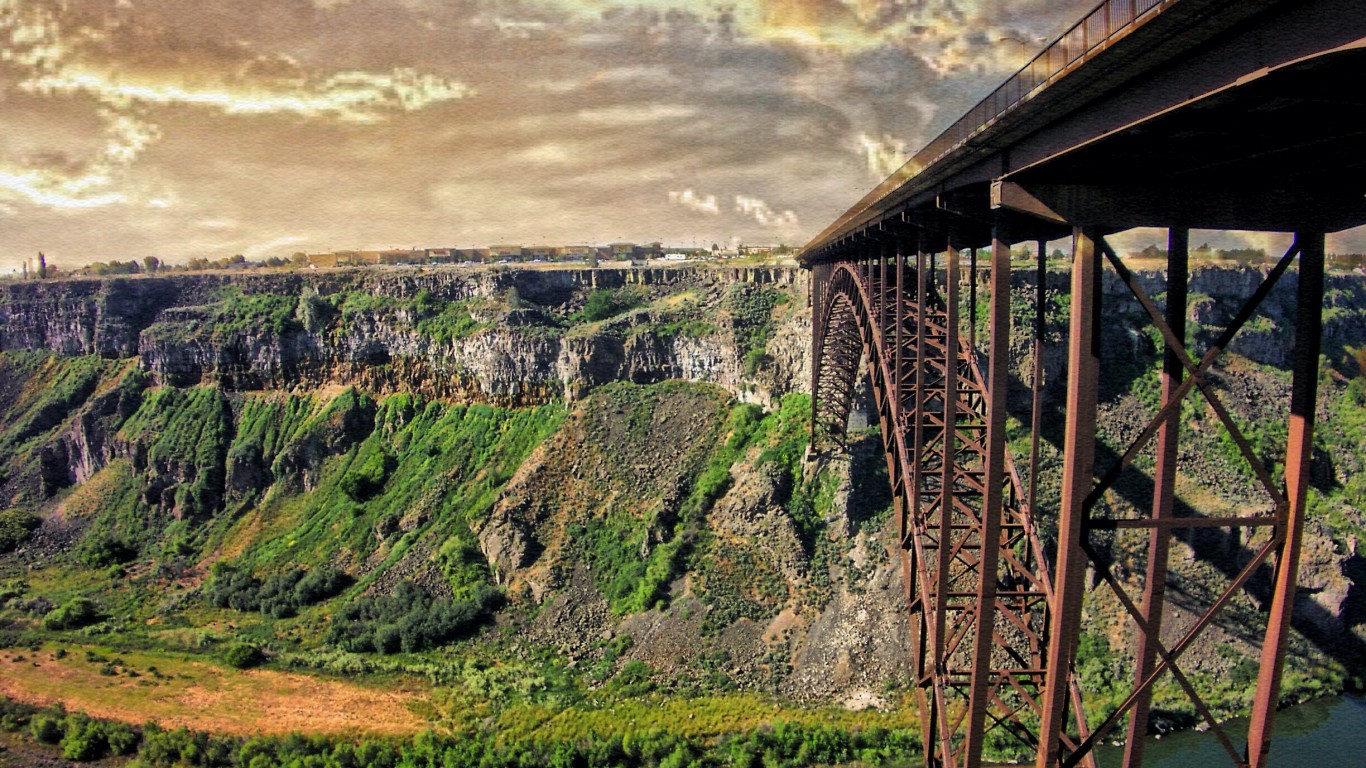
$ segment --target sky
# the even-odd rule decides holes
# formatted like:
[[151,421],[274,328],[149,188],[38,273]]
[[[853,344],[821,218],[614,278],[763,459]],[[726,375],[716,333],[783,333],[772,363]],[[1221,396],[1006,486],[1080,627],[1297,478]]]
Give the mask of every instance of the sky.
[[537,0],[0,0],[0,272],[41,251],[57,265],[153,255],[172,262],[243,254],[250,258],[358,248],[631,242],[803,244],[1091,7],[1095,0]]

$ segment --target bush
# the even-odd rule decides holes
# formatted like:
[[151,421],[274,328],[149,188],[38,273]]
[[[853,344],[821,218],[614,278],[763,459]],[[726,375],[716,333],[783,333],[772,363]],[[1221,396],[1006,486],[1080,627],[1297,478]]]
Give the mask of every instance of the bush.
[[81,561],[89,567],[102,569],[115,565],[130,562],[137,556],[137,551],[125,541],[116,537],[107,535],[96,537],[87,542],[81,554]]
[[20,510],[13,509],[0,512],[0,554],[12,551],[27,540],[32,531],[41,524],[41,520]]
[[213,606],[244,611],[258,611],[262,614],[276,618],[284,618],[295,615],[300,608],[322,602],[340,593],[353,582],[346,573],[334,568],[324,567],[308,571],[298,568],[270,576],[263,582],[246,571],[219,564],[214,569],[214,576],[205,589],[205,595]]
[[607,319],[639,306],[643,303],[644,298],[639,292],[626,289],[599,289],[590,294],[583,308],[578,312],[571,316],[571,320],[579,322],[594,322]]
[[109,745],[105,735],[104,724],[93,720],[87,716],[79,714],[67,715],[64,725],[64,734],[60,741],[62,754],[65,759],[81,762],[97,760],[105,756],[109,750]]
[[115,722],[106,722],[104,724],[105,737],[108,743],[109,751],[118,756],[130,756],[136,754],[141,738],[140,733],[127,724]]
[[254,645],[243,643],[234,643],[225,650],[223,658],[228,665],[238,669],[246,669],[254,667],[264,662],[265,658],[260,649]]
[[348,604],[333,617],[326,640],[352,652],[377,652],[385,654],[401,651],[409,653],[439,646],[468,635],[502,604],[502,594],[493,588],[482,585],[474,587],[468,600],[435,599],[410,581],[401,581],[392,595],[366,597]]
[[43,627],[49,630],[63,630],[78,629],[101,621],[104,616],[97,603],[87,597],[76,597],[56,609],[43,618]]
[[608,686],[612,691],[620,696],[631,698],[641,696],[653,690],[654,685],[651,679],[652,671],[648,664],[640,660],[633,660],[624,665]]
[[30,732],[36,740],[44,743],[55,744],[62,740],[64,735],[62,718],[49,713],[40,713],[33,716],[30,721]]
[[341,489],[347,496],[356,501],[366,501],[382,490],[389,476],[398,464],[393,456],[381,450],[372,451],[364,460],[358,460],[343,476],[340,482]]

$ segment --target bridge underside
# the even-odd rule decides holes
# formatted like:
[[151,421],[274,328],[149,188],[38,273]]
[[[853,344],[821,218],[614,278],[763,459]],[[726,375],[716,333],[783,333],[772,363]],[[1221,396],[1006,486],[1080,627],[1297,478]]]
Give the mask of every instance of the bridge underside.
[[[1173,680],[1226,749],[1232,765],[1265,766],[1295,594],[1317,392],[1325,234],[1366,224],[1366,91],[1356,86],[1366,74],[1366,14],[1345,0],[1219,2],[1182,0],[1188,19],[1232,17],[1230,31],[1204,34],[1201,48],[1136,75],[1115,76],[1109,91],[1043,91],[1015,109],[1054,107],[1025,132],[1008,112],[922,174],[853,210],[802,252],[813,275],[813,419],[820,436],[841,437],[857,375],[872,377],[901,530],[929,766],[977,766],[992,748],[1023,748],[1036,755],[1039,768],[1093,764],[1092,746],[1127,729],[1125,766],[1139,766],[1156,681]],[[1229,344],[1291,267],[1297,266],[1294,364],[1284,455],[1267,465],[1221,401],[1212,373]],[[1141,433],[1106,467],[1096,468],[1101,277],[1107,265],[1130,290],[1163,341],[1160,403]],[[1218,337],[1199,351],[1189,346],[1185,327],[1191,228],[1294,232],[1296,240]],[[1263,602],[1262,658],[1245,753],[1216,721],[1180,661],[1259,573],[1273,584]],[[1182,402],[1200,399],[1237,447],[1265,504],[1227,517],[1210,518],[1175,512]],[[1067,384],[1061,489],[1047,504],[1057,519],[1037,517],[1045,292],[1044,243],[1072,238]],[[1135,637],[1131,690],[1114,713],[1089,724],[1083,715],[1086,695],[1074,672],[1087,570],[1126,612]],[[1017,474],[1005,442],[1012,296],[1010,245],[1036,242],[1030,462]],[[1173,538],[1196,529],[1220,529],[1249,544],[1223,586],[1193,621],[1164,631],[1163,609]],[[1163,303],[1153,300],[1106,241],[1106,235],[1137,226],[1169,230]],[[1102,501],[1143,452],[1152,457],[1149,495],[1141,513],[1115,516]],[[1146,559],[1136,592],[1099,552],[1098,538],[1123,531],[1146,540]],[[1130,34],[1104,62],[1119,73],[1169,34],[1152,22],[1148,40]],[[988,314],[980,339],[975,313],[978,259],[990,275]]]

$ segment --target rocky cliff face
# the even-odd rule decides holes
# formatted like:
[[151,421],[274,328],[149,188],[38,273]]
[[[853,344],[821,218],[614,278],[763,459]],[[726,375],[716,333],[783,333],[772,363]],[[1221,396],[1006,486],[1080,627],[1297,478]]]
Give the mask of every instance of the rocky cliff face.
[[[431,397],[514,405],[576,399],[610,380],[649,383],[670,379],[716,383],[757,402],[769,403],[809,382],[806,276],[789,268],[748,269],[620,269],[494,272],[393,270],[257,275],[206,275],[15,283],[0,287],[0,350],[28,350],[119,358],[136,357],[158,382],[177,387],[214,382],[230,390],[294,389],[353,384],[378,393],[407,391]],[[767,286],[787,300],[764,339],[764,364],[745,367],[743,329],[719,307],[728,285]],[[593,292],[629,291],[642,305],[602,322],[575,326],[566,320]],[[477,330],[450,336],[420,330],[425,315],[457,302],[482,302]],[[316,323],[296,323],[297,300],[308,293],[338,303],[356,295],[374,300]],[[685,293],[696,297],[688,310],[710,327],[687,333],[660,333],[678,315],[664,298]],[[239,317],[228,304],[243,297],[275,297],[274,314]],[[412,306],[420,296],[426,310]]]
[[[259,524],[344,531],[344,544],[326,538],[327,554],[383,589],[404,578],[448,592],[451,564],[474,561],[529,611],[515,620],[518,637],[557,648],[575,660],[599,661],[610,638],[633,637],[632,657],[672,676],[716,672],[744,686],[867,705],[909,669],[901,577],[885,500],[876,437],[819,469],[791,455],[782,420],[783,397],[807,390],[810,372],[806,275],[794,269],[550,271],[379,270],[306,274],[184,276],[0,285],[0,351],[58,353],[70,363],[0,360],[0,486],[9,504],[40,510],[47,520],[23,563],[32,567],[104,529],[74,511],[118,481],[138,525],[224,530],[235,514]],[[1353,352],[1366,334],[1366,288],[1358,277],[1333,275],[1328,284],[1314,507],[1302,569],[1296,658],[1305,665],[1366,659],[1365,570],[1356,549],[1366,503],[1361,452],[1366,394]],[[1159,349],[1127,287],[1106,275],[1101,461],[1113,459],[1150,416]],[[1251,429],[1285,419],[1294,272],[1268,298],[1214,377],[1235,417]],[[404,399],[456,410],[469,403],[521,406],[551,403],[564,420],[528,455],[465,479],[453,443],[412,448],[431,429]],[[1244,509],[1267,503],[1227,451],[1214,419],[1195,407],[1188,414],[1180,492],[1192,507]],[[1208,584],[1225,582],[1256,542],[1201,532],[1174,552],[1173,626],[1189,623]],[[1065,356],[1067,274],[1049,274],[1043,498],[1056,493]],[[1194,274],[1187,317],[1198,349],[1219,333],[1264,275],[1258,269],[1204,269]],[[1237,621],[1254,618],[1266,586],[1258,575],[1230,618],[1210,627],[1220,653],[1191,652],[1191,670],[1220,676],[1255,648]],[[1028,423],[1033,274],[1015,275],[1016,315],[1011,342],[1014,415]],[[768,419],[706,484],[706,456],[729,443],[725,412],[736,401],[761,404]],[[362,456],[377,457],[379,495],[359,501],[340,492],[339,477],[361,471]],[[1116,605],[1101,601],[1087,623],[1121,653],[1129,638]],[[335,508],[308,509],[326,522],[269,520],[279,499],[336,498]],[[1126,583],[1136,587],[1143,547],[1117,538],[1103,548]],[[387,473],[415,472],[436,455],[454,463],[398,493]],[[207,561],[265,545],[238,541],[194,555]],[[488,503],[468,527],[447,499],[470,505]],[[1269,463],[1283,436],[1252,434]],[[626,387],[679,380],[716,387]],[[1159,275],[1138,276],[1150,295],[1163,290]],[[461,435],[462,446],[492,432],[482,427]],[[649,581],[654,591],[642,597],[626,587]]]

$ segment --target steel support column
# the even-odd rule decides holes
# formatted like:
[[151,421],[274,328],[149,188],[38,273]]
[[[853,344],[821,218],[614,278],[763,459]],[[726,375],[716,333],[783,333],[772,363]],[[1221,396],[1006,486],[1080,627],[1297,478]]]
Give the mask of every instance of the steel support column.
[[[1168,572],[1168,557],[1173,528],[1159,525],[1150,530],[1142,611],[1146,625],[1140,625],[1135,665],[1135,686],[1140,692],[1130,717],[1124,757],[1124,768],[1141,767],[1144,742],[1148,728],[1152,689],[1143,685],[1158,661],[1165,594]],[[1157,522],[1172,518],[1177,470],[1180,423],[1180,408],[1172,408],[1160,426],[1157,441],[1152,518]],[[1188,281],[1189,232],[1181,227],[1169,230],[1166,312],[1166,320],[1175,340],[1184,342]],[[1181,385],[1184,369],[1177,347],[1168,342],[1165,347],[1161,386],[1161,401],[1164,406],[1172,401]]]
[[1323,294],[1324,232],[1300,234],[1301,250],[1296,315],[1296,344],[1293,357],[1293,382],[1285,468],[1288,509],[1276,533],[1282,540],[1276,559],[1274,588],[1265,640],[1263,644],[1256,696],[1249,730],[1247,758],[1250,768],[1264,768],[1267,763],[1291,619],[1295,602],[1299,556],[1302,543],[1312,452],[1312,443],[1317,392]]
[[1037,519],[1037,500],[1040,448],[1042,428],[1043,382],[1043,352],[1046,317],[1046,298],[1047,274],[1046,241],[1039,240],[1036,269],[1035,308],[1032,370],[1031,433],[1027,503],[1032,515]]
[[987,403],[987,422],[984,491],[981,509],[979,571],[975,609],[975,634],[972,651],[972,674],[964,751],[967,765],[974,766],[980,764],[986,725],[986,714],[994,681],[991,660],[996,614],[996,602],[1004,484],[1004,459],[1009,360],[1011,254],[1009,239],[1003,214],[998,211],[993,229],[989,324],[989,347],[986,389]]
[[1101,308],[1101,272],[1094,230],[1077,228],[1073,234],[1073,259],[1069,329],[1069,361],[1063,475],[1054,587],[1054,603],[1051,616],[1037,768],[1051,768],[1059,763],[1067,726],[1067,704],[1069,696],[1069,679],[1078,640],[1087,556],[1083,549],[1085,502],[1093,483],[1099,361],[1099,335],[1097,326]]

